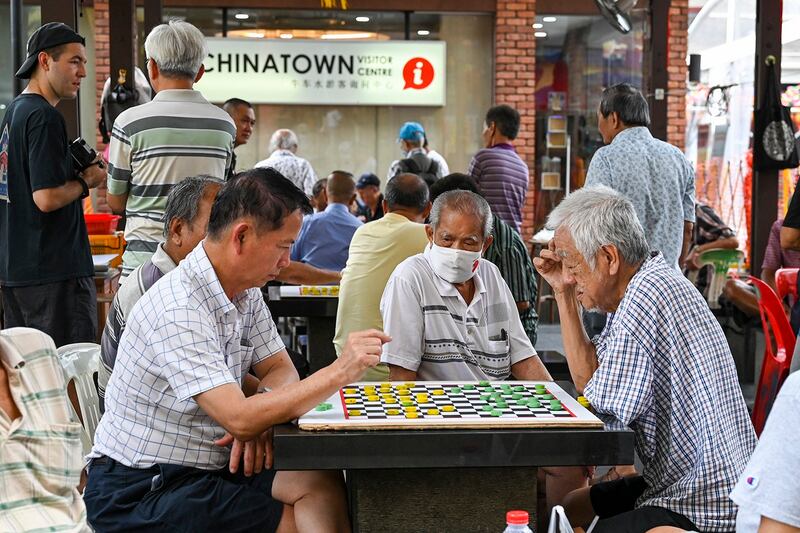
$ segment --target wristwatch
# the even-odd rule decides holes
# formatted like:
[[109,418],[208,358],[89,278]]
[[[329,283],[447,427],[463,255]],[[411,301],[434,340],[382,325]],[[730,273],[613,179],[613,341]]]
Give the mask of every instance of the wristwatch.
[[261,386],[257,389],[257,393],[267,393],[272,391],[271,387]]
[[90,192],[89,187],[85,180],[80,176],[79,175],[75,177],[82,187],[83,191],[80,197],[80,199],[84,199],[90,195]]

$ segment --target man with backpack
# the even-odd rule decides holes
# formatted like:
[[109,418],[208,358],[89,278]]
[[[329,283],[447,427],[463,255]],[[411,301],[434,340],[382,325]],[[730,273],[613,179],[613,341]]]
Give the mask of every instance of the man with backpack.
[[425,134],[422,125],[416,122],[406,122],[399,130],[399,141],[404,157],[392,163],[387,176],[387,181],[399,174],[407,173],[416,174],[426,182],[429,186],[443,176],[441,166],[430,157],[424,148]]

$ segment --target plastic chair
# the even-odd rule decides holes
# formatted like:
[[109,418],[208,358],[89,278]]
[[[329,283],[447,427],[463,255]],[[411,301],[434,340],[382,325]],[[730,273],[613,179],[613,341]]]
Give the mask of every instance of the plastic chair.
[[776,271],[775,277],[778,295],[781,301],[784,301],[787,296],[791,296],[794,302],[798,301],[798,272],[800,269],[796,268],[781,268]]
[[[783,383],[788,376],[795,345],[796,339],[782,305],[781,301],[768,284],[750,275],[749,280],[757,289],[762,325],[766,341],[764,358],[756,391],[755,403],[752,415],[752,421],[757,434],[760,435],[775,399]],[[770,330],[775,341],[777,351],[773,352]]]
[[77,394],[84,431],[82,438],[84,449],[91,448],[95,431],[100,420],[99,397],[95,382],[95,377],[98,371],[100,363],[100,345],[92,343],[76,343],[58,347],[58,354],[66,382],[74,381]]
[[[698,257],[698,264],[701,270],[706,265],[713,265],[713,269],[708,280],[708,285],[706,299],[710,309],[718,309],[721,307],[719,303],[719,298],[723,291],[727,278],[728,271],[733,264],[740,264],[744,256],[743,252],[739,250],[727,249],[710,249],[701,253]],[[698,271],[691,272],[690,280],[695,284]]]

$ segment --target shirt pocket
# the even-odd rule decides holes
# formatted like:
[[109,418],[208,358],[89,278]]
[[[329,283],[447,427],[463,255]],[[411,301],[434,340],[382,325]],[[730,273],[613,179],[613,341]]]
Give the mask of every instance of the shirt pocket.
[[63,424],[51,424],[45,427],[22,428],[14,432],[5,446],[6,450],[4,462],[13,464],[26,471],[26,475],[15,475],[6,477],[6,482],[12,484],[8,489],[10,494],[28,494],[32,497],[57,495],[63,497],[78,485],[82,468],[82,445],[80,436],[83,429],[81,423],[65,423]]

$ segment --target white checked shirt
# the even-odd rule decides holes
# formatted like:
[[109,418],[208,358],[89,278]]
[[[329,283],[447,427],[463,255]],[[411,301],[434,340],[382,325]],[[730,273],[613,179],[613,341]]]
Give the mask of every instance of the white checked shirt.
[[22,416],[12,421],[5,411],[0,411],[0,531],[40,531],[89,532],[84,503],[77,489],[83,464],[81,460],[80,423],[73,421],[66,392],[66,385],[53,340],[44,333],[28,328],[12,328],[0,332],[0,362],[7,372],[10,391]]
[[701,295],[688,280],[656,254],[645,262],[629,284],[617,311],[609,316],[605,329],[595,340],[599,365],[583,392],[600,416],[610,415],[634,430],[636,450],[644,464],[643,475],[648,487],[636,505],[660,506],[686,516],[703,532],[729,532],[735,529],[736,506],[728,497],[756,445],[756,437],[740,389],[734,364],[725,336]]
[[214,445],[213,441],[224,436],[225,430],[202,410],[192,397],[228,383],[242,384],[243,377],[252,366],[285,348],[259,290],[254,288],[238,294],[232,301],[226,296],[201,242],[179,265],[150,288],[134,306],[121,339],[115,367],[106,391],[106,411],[97,430],[90,458],[105,455],[129,467],[143,468],[166,463],[211,470],[223,468],[228,462],[229,450]]
[[504,380],[510,376],[512,364],[537,355],[522,325],[514,300],[497,267],[488,261],[481,258],[474,277],[475,295],[468,306],[453,284],[444,280],[434,272],[428,258],[430,247],[426,247],[425,252],[411,257],[399,264],[388,281],[380,305],[384,329],[393,339],[384,345],[381,362],[416,371],[420,380]]
[[259,168],[266,167],[275,169],[292,182],[307,194],[311,196],[313,186],[318,179],[309,161],[295,155],[292,151],[280,149],[274,151],[268,158],[257,163],[254,168]]

